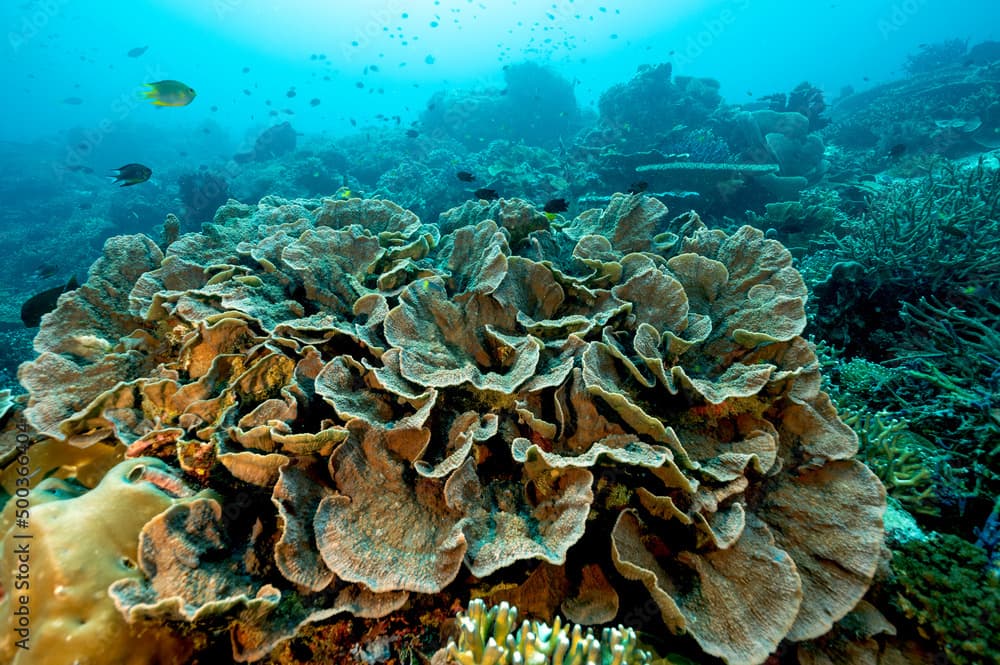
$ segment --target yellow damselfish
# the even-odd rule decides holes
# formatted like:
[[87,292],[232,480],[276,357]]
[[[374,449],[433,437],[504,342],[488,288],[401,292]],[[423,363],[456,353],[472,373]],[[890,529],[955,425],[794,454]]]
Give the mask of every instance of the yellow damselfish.
[[174,80],[165,80],[146,84],[151,89],[143,93],[144,98],[152,100],[154,106],[170,106],[175,107],[189,105],[196,96],[195,90],[182,82]]

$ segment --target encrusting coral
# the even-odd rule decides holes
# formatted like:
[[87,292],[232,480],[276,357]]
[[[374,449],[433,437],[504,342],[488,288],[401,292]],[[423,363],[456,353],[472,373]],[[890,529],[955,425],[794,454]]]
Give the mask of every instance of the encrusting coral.
[[[30,394],[25,416],[41,434],[76,444],[124,447],[126,456],[158,456],[219,493],[174,506],[147,523],[140,536],[139,575],[114,583],[110,595],[130,622],[175,622],[191,630],[229,631],[236,660],[255,661],[306,625],[344,614],[381,617],[413,603],[505,588],[512,598],[529,589],[566,589],[536,602],[531,613],[547,621],[558,611],[576,623],[607,623],[620,614],[619,593],[645,587],[656,610],[625,624],[689,634],[702,650],[731,664],[762,663],[783,639],[805,640],[824,634],[857,603],[870,584],[880,554],[885,493],[875,476],[854,458],[858,441],[821,390],[816,353],[803,339],[805,286],[782,245],[747,226],[730,235],[705,228],[694,212],[672,220],[656,199],[616,194],[607,208],[549,224],[524,201],[481,202],[450,211],[448,235],[387,200],[264,200],[256,207],[229,202],[200,233],[181,236],[163,252],[144,235],[113,238],[85,284],[46,316],[35,344],[41,355],[20,370]],[[514,249],[504,219],[519,225]]]
[[921,636],[934,638],[943,647],[949,662],[961,665],[975,663],[994,662],[1000,650],[1000,637],[995,630],[986,628],[1000,623],[1000,579],[989,573],[989,560],[986,552],[980,547],[948,534],[936,534],[926,539],[917,539],[901,545],[892,562],[893,575],[887,590],[895,609],[917,623]]

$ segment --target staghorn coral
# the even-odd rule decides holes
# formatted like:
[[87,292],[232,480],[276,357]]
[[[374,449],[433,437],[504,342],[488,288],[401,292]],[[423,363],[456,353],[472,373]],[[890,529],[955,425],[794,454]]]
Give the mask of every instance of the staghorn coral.
[[1000,170],[989,167],[981,158],[976,166],[963,169],[949,162],[932,164],[923,178],[899,181],[878,191],[870,200],[867,218],[846,224],[841,238],[828,233],[827,239],[835,248],[837,261],[857,261],[866,267],[875,290],[889,290],[902,299],[913,303],[920,296],[942,295],[959,296],[965,288],[987,287],[1000,279],[1000,263],[995,259],[1000,242],[995,226],[1000,207]]
[[[995,286],[1000,280],[1000,263],[997,259],[1000,243],[996,220],[1000,211],[1000,171],[981,162],[967,170],[950,165],[936,165],[921,179],[897,182],[876,192],[869,202],[867,216],[845,223],[837,234],[828,231],[824,240],[834,248],[823,265],[816,267],[831,277],[815,287],[813,324],[821,338],[837,340],[851,354],[878,361],[887,357],[887,351],[905,349],[907,356],[921,357],[931,352],[949,363],[945,370],[958,375],[972,359],[980,380],[994,369],[974,352],[992,353],[996,346],[997,333],[987,324],[996,319],[999,298]],[[967,353],[961,346],[975,345],[981,336],[985,339]],[[985,321],[987,325],[978,327],[969,319]]]
[[[201,233],[184,235],[162,252],[142,235],[114,239],[88,281],[45,320],[36,343],[41,356],[20,371],[30,394],[25,416],[42,434],[78,445],[115,445],[129,456],[158,455],[219,494],[171,509],[147,523],[140,538],[139,578],[114,584],[111,595],[128,621],[169,623],[212,633],[227,631],[238,662],[262,659],[278,643],[338,614],[381,618],[410,603],[445,603],[452,594],[493,593],[538,598],[543,589],[566,589],[537,604],[549,618],[557,607],[573,620],[612,621],[619,612],[619,593],[645,586],[655,609],[636,626],[690,634],[698,648],[731,664],[763,662],[783,639],[804,640],[823,634],[856,604],[870,583],[881,547],[884,489],[854,455],[858,443],[821,390],[816,355],[803,339],[805,287],[784,247],[748,226],[731,235],[707,229],[693,212],[671,221],[655,198],[615,195],[606,210],[587,211],[560,230],[519,200],[452,210],[447,236],[387,200],[264,200],[255,207],[230,202]],[[104,340],[79,354],[81,334]],[[523,237],[521,256],[511,247],[511,232]]]
[[859,433],[860,445],[859,457],[881,480],[889,495],[896,499],[913,514],[940,515],[940,507],[936,504],[935,485],[942,482],[935,477],[935,450],[932,443],[909,430],[906,422],[883,412],[870,414],[860,412],[852,413],[848,411],[843,420]]
[[616,628],[604,628],[598,639],[592,629],[570,624],[564,626],[558,616],[551,626],[541,622],[525,620],[518,628],[518,610],[505,602],[488,609],[481,599],[470,601],[467,612],[460,612],[456,621],[459,632],[458,642],[452,639],[442,651],[436,654],[432,663],[457,663],[463,665],[511,665],[515,663],[533,663],[540,665],[551,663],[565,663],[569,665],[644,665],[652,661],[652,654],[639,648],[635,631],[620,625]]

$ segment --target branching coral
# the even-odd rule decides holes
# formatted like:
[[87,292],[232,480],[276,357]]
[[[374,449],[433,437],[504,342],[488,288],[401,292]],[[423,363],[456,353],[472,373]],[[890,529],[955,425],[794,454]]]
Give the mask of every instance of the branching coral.
[[817,316],[813,319],[820,335],[843,346],[850,353],[899,365],[908,380],[896,389],[907,396],[903,410],[912,430],[948,450],[939,456],[938,483],[952,486],[938,497],[950,508],[942,515],[961,515],[970,499],[976,501],[975,512],[988,510],[999,484],[995,472],[1000,430],[1000,320],[1000,226],[1000,171],[979,164],[965,170],[949,165],[937,165],[922,179],[897,182],[878,193],[870,202],[871,217],[849,224],[845,237],[827,236],[836,247],[829,279],[815,286]]
[[457,621],[459,633],[458,641],[450,640],[442,656],[435,655],[435,662],[456,663],[462,665],[512,665],[516,663],[583,665],[644,665],[653,661],[650,653],[637,647],[638,639],[634,630],[620,625],[616,628],[604,628],[599,637],[591,629],[571,624],[564,625],[558,616],[551,626],[538,621],[524,621],[518,628],[516,608],[504,603],[488,608],[481,599],[470,601],[468,611],[459,614]]
[[[731,664],[762,663],[783,639],[804,640],[826,633],[865,593],[879,559],[884,489],[854,455],[858,442],[822,392],[816,355],[803,339],[805,287],[785,247],[747,226],[730,235],[707,229],[693,212],[671,221],[655,198],[615,195],[607,209],[586,212],[559,229],[521,200],[463,207],[449,217],[456,230],[446,235],[386,200],[263,201],[257,207],[228,203],[202,233],[182,236],[163,253],[144,236],[114,239],[85,287],[66,297],[38,335],[39,359],[22,367],[22,379],[31,391],[26,416],[40,432],[81,445],[122,446],[128,456],[157,455],[220,493],[161,514],[142,530],[139,565],[143,578],[115,584],[111,594],[129,622],[174,622],[210,632],[228,627],[236,660],[253,661],[305,626],[341,615],[384,617],[410,602],[502,588],[511,596],[565,588],[543,603],[543,620],[559,610],[572,621],[612,621],[621,589],[646,588],[653,610],[636,626],[686,632],[702,650]],[[82,333],[105,341],[75,354]]]
[[[984,510],[988,510],[995,473],[987,463],[990,453],[979,441],[988,442],[992,427],[976,423],[975,412],[967,407],[963,410],[955,400],[958,395],[974,395],[976,390],[964,390],[932,363],[927,363],[926,370],[912,370],[913,363],[899,367],[874,363],[857,358],[846,361],[842,358],[832,358],[829,346],[821,349],[825,367],[824,380],[840,415],[859,435],[859,456],[879,477],[890,495],[897,499],[912,513],[944,530],[968,530]],[[943,390],[938,396],[926,390],[928,380]]]
[[977,288],[995,286],[1000,280],[1000,237],[996,223],[1000,215],[1000,170],[987,168],[981,159],[977,167],[963,170],[949,162],[936,164],[924,178],[907,181],[897,181],[881,190],[870,200],[868,216],[845,225],[846,233],[842,236],[827,234],[827,240],[835,246],[838,260],[856,262],[864,266],[874,291],[888,291],[903,301],[916,302],[919,296],[974,296]]
[[941,510],[936,501],[935,453],[933,444],[910,431],[906,422],[883,413],[865,414],[858,412],[845,417],[845,422],[853,427],[859,435],[860,443],[859,456],[875,473],[883,483],[888,493],[902,503],[910,512],[939,516]]

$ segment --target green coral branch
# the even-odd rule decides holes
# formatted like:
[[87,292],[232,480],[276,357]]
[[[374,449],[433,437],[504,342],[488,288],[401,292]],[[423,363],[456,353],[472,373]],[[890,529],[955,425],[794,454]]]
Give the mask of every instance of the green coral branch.
[[911,512],[934,516],[940,515],[940,510],[936,504],[935,475],[929,465],[933,463],[930,443],[910,431],[906,421],[892,417],[884,412],[869,414],[845,409],[844,420],[859,436],[859,456],[872,471],[879,477],[889,494],[898,500]]
[[907,338],[907,346],[917,351],[940,354],[945,361],[951,360],[948,367],[971,378],[978,378],[993,371],[1000,359],[1000,326],[997,322],[997,315],[1000,310],[1000,303],[991,307],[989,303],[979,303],[974,314],[969,314],[965,309],[945,305],[935,298],[920,298],[917,303],[903,303],[901,318],[912,328],[919,329],[923,334]]

